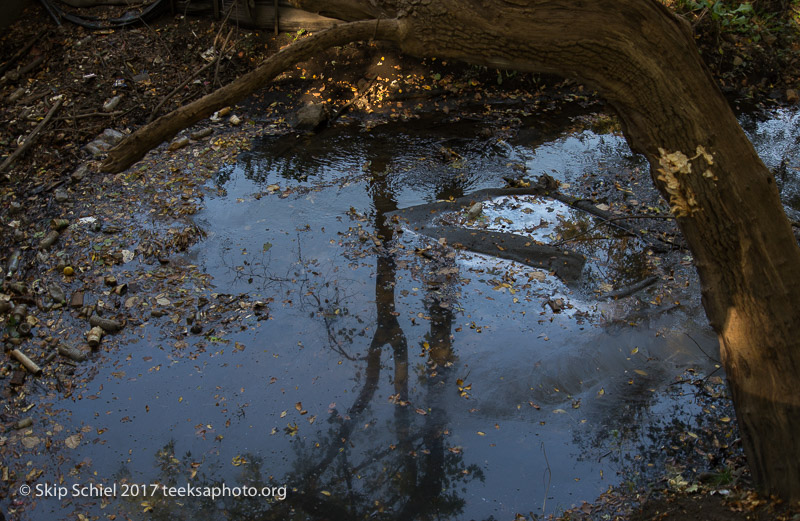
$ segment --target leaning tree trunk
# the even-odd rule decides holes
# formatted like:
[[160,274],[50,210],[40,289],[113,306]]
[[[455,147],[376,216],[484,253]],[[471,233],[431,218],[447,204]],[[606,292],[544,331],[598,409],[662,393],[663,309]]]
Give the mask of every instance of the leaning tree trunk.
[[[393,40],[409,55],[459,59],[492,67],[557,74],[589,83],[616,108],[631,147],[648,157],[654,182],[669,203],[692,250],[702,285],[703,301],[710,323],[717,333],[751,471],[759,489],[790,499],[800,499],[800,382],[800,252],[782,207],[773,177],[756,154],[697,52],[689,26],[656,0],[314,0],[290,0],[298,7],[348,21],[373,19],[371,36],[362,21],[352,26],[351,40],[373,37]],[[112,153],[105,169],[125,168],[137,154],[125,156],[151,130],[146,127]],[[160,137],[150,134],[153,147],[176,129],[165,116]],[[348,24],[335,28],[337,44],[347,39]],[[190,119],[196,122],[201,111],[193,111]]]

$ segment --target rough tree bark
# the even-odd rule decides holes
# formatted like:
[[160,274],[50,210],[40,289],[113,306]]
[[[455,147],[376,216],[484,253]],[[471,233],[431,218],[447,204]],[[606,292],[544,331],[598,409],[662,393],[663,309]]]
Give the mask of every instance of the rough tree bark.
[[[590,84],[618,110],[629,145],[649,159],[653,181],[672,207],[693,254],[702,285],[703,302],[708,317],[719,338],[723,360],[752,474],[759,489],[792,500],[800,499],[800,381],[800,251],[784,213],[772,175],[758,157],[697,52],[689,26],[656,0],[373,0],[291,0],[297,7],[347,21],[372,20],[339,26],[328,44],[374,37],[392,40],[407,54],[463,60],[492,67],[557,74]],[[142,156],[141,143],[153,129],[143,128],[113,151],[104,169],[120,170]],[[191,118],[180,113],[166,118],[160,130],[178,131],[168,120],[189,124],[211,113],[195,109]],[[169,136],[149,136],[148,149]],[[220,109],[219,100],[203,103]]]

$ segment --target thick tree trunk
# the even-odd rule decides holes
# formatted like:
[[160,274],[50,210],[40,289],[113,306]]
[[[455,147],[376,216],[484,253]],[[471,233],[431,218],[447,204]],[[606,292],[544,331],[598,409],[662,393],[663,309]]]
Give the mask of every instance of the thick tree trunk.
[[291,0],[297,7],[345,20],[379,19],[378,27],[393,27],[377,36],[394,40],[409,55],[459,59],[492,67],[559,74],[590,84],[617,109],[631,147],[647,156],[655,184],[670,203],[694,256],[702,284],[704,307],[720,341],[722,355],[754,480],[762,490],[795,500],[800,499],[800,405],[800,252],[784,213],[772,175],[758,157],[699,56],[688,25],[655,0],[388,0]]

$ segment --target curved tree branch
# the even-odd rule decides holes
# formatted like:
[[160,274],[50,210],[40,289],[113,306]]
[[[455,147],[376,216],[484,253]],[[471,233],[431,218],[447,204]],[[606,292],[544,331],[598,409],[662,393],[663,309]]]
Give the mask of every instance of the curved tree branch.
[[125,139],[110,152],[108,157],[101,165],[101,171],[116,173],[125,170],[143,157],[147,152],[175,135],[181,130],[209,116],[219,109],[240,101],[270,81],[276,76],[293,65],[308,58],[321,51],[333,46],[343,45],[354,41],[373,39],[396,39],[401,31],[401,24],[396,20],[367,20],[340,25],[298,41],[283,49],[271,57],[256,69],[225,86],[142,127]]

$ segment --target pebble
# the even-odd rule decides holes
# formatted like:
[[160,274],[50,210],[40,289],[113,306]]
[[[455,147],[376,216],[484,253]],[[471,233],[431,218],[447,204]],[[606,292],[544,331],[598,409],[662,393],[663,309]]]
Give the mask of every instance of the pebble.
[[199,140],[209,136],[213,133],[213,129],[211,128],[205,128],[191,133],[189,137],[193,140]]
[[68,192],[62,189],[56,189],[54,192],[54,197],[56,201],[56,202],[61,203],[67,202],[70,198]]
[[190,143],[190,139],[185,136],[181,136],[173,141],[168,148],[169,151],[174,151],[182,148],[186,146]]
[[110,112],[117,108],[122,98],[121,94],[113,97],[107,101],[103,105],[103,111]]

